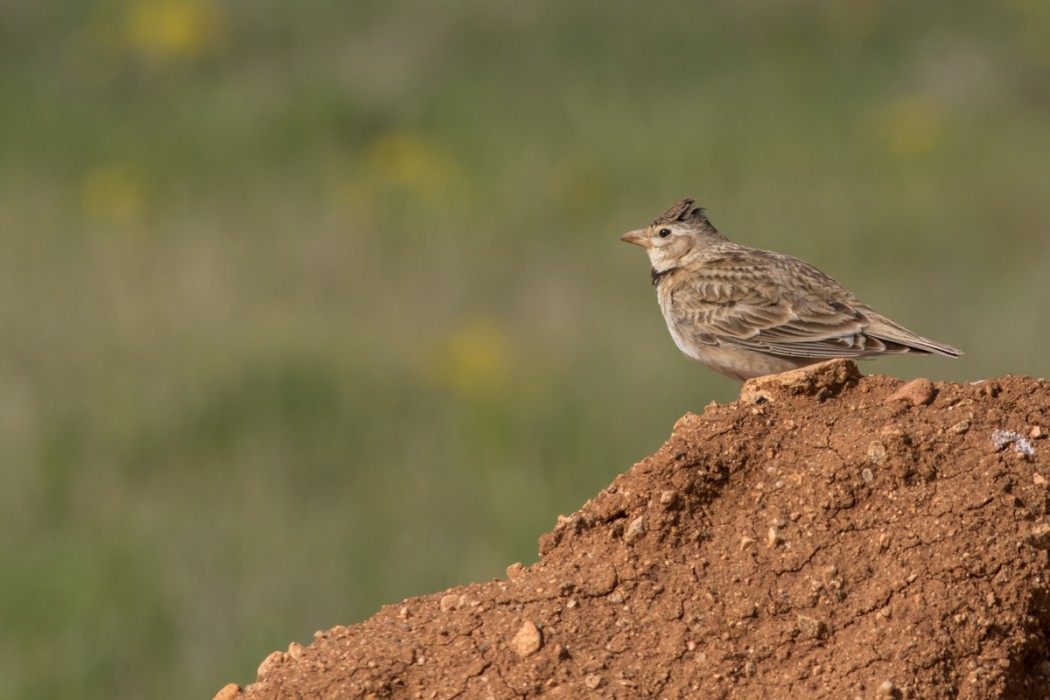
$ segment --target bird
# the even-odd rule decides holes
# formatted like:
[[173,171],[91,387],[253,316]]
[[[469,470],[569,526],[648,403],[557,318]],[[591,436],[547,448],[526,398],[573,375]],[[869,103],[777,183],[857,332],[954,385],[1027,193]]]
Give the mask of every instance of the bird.
[[648,227],[623,233],[620,240],[646,248],[662,314],[676,346],[689,358],[721,374],[740,381],[798,368],[834,358],[869,358],[885,355],[912,354],[958,357],[963,353],[954,347],[915,334],[866,305],[835,280],[806,261],[787,255],[734,243],[715,228],[694,198],[684,198],[654,219]]

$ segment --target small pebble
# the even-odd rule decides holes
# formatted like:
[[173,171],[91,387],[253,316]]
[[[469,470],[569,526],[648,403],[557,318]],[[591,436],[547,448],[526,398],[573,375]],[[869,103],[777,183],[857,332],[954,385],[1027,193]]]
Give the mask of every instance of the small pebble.
[[285,652],[279,651],[274,651],[269,654],[260,664],[257,670],[257,680],[261,680],[285,660],[286,656]]
[[953,425],[949,429],[949,431],[955,434],[964,434],[970,429],[971,425],[971,421],[969,419],[965,419]]
[[214,696],[213,700],[232,700],[241,694],[242,690],[240,686],[235,683],[230,683],[225,686]]
[[442,612],[448,612],[458,607],[459,597],[453,594],[444,595],[440,600],[439,607]]
[[511,649],[520,657],[524,658],[534,653],[540,649],[542,645],[542,636],[535,624],[530,621],[526,620],[510,642]]
[[647,526],[645,520],[645,516],[643,515],[633,520],[626,529],[624,536],[624,540],[628,543],[632,543],[642,537],[647,531]]
[[874,477],[873,472],[868,468],[864,468],[861,473],[862,479],[867,483],[873,482]]
[[885,681],[877,688],[876,695],[878,698],[893,699],[902,698],[900,691],[894,683],[890,681]]
[[507,566],[505,574],[508,579],[512,579],[514,578],[523,571],[524,567],[521,562],[515,562]]
[[775,527],[770,527],[767,533],[766,542],[769,547],[775,547],[783,542],[783,538],[779,534]]
[[601,677],[595,674],[590,675],[586,676],[584,682],[587,687],[592,690],[597,689],[600,685],[602,680]]
[[894,425],[889,425],[884,427],[880,430],[880,434],[883,438],[895,440],[901,440],[907,442],[908,438],[907,434],[898,426]]
[[1025,541],[1034,548],[1041,550],[1046,550],[1050,549],[1050,524],[1046,523],[1041,523],[1033,527],[1029,534],[1025,537]]
[[879,441],[874,441],[869,444],[867,452],[867,457],[870,462],[876,465],[879,465],[885,462],[887,454],[885,445]]
[[905,384],[885,400],[886,403],[898,400],[905,400],[910,402],[913,406],[927,405],[933,401],[936,393],[936,389],[933,383],[927,378],[922,378],[911,381]]
[[1029,456],[1034,456],[1036,452],[1034,448],[1028,439],[1013,431],[1001,430],[995,430],[991,437],[991,441],[997,450],[1002,450],[1008,445],[1013,445],[1014,451]]
[[1036,472],[1033,476],[1033,481],[1035,485],[1045,486],[1047,483],[1047,479],[1040,474]]
[[797,620],[797,625],[800,632],[804,637],[811,639],[821,639],[827,635],[827,626],[823,621],[815,618],[804,615],[798,615]]
[[304,649],[302,645],[297,642],[292,641],[289,645],[288,651],[287,652],[288,656],[294,660],[300,659],[303,653]]

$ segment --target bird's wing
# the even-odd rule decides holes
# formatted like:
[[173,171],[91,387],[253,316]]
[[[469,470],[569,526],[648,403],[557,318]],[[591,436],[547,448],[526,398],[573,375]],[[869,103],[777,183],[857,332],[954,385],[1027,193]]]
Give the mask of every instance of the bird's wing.
[[909,336],[909,332],[882,318],[832,279],[804,261],[764,251],[750,250],[745,254],[732,252],[704,262],[678,278],[671,294],[670,313],[678,331],[703,344],[730,343],[761,352],[788,357],[827,358],[855,357],[869,354],[906,352],[910,349],[902,343],[873,336],[866,332],[873,323],[880,324],[885,321]]

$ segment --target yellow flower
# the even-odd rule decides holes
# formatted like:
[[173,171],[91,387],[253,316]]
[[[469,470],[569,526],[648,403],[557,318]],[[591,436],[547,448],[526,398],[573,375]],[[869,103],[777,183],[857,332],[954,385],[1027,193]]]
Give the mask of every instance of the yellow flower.
[[435,383],[449,386],[462,395],[471,396],[482,395],[501,388],[507,377],[510,362],[508,352],[509,342],[505,328],[491,318],[473,318],[467,320],[439,341],[437,350],[429,354],[426,371],[429,379]]
[[902,156],[918,155],[935,150],[940,144],[944,135],[945,120],[944,109],[938,104],[926,96],[916,95],[897,99],[887,105],[878,113],[877,120],[878,130],[886,145],[892,153]]
[[367,147],[363,155],[363,164],[366,172],[374,174],[388,186],[409,189],[424,195],[444,193],[459,175],[455,164],[444,153],[433,147],[418,134],[408,131],[393,130],[379,134]]
[[353,161],[333,162],[329,177],[330,197],[334,209],[359,212],[370,208],[374,200],[388,194],[402,195],[406,194],[430,207],[446,207],[461,200],[465,185],[462,173],[456,161],[444,151],[417,132],[399,129],[392,129],[380,133],[365,145]]
[[98,222],[123,223],[134,221],[141,211],[143,200],[142,188],[131,169],[122,165],[111,164],[94,167],[85,174],[80,184],[79,191],[82,209],[87,218]]
[[222,21],[218,10],[210,4],[196,0],[141,0],[129,8],[125,23],[126,38],[130,46],[145,56],[158,60],[199,57],[214,50],[220,37]]

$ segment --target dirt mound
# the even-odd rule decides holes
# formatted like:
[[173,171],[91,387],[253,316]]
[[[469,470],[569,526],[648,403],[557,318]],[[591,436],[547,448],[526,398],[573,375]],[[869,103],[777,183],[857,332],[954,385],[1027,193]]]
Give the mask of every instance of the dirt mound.
[[[1013,377],[961,385],[858,376],[852,363],[840,361],[746,384],[741,400],[682,417],[666,444],[541,538],[541,561],[531,567],[509,566],[507,578],[390,605],[362,624],[320,632],[313,643],[268,656],[242,697],[490,698],[1050,698],[1048,572],[1047,568],[1050,399],[1046,381]],[[232,684],[220,696],[242,696]]]

